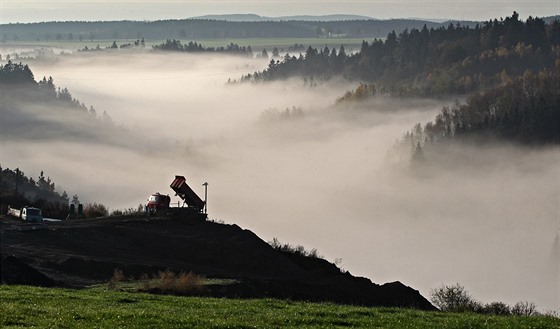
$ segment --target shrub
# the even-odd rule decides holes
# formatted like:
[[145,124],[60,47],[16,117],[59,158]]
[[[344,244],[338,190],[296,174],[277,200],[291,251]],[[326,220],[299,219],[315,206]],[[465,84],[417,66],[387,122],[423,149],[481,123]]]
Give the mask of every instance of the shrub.
[[147,290],[151,289],[151,286],[150,277],[145,273],[140,276],[140,280],[142,283],[142,290]]
[[117,269],[114,269],[113,275],[110,281],[109,282],[109,286],[108,284],[109,289],[113,289],[112,290],[117,288],[117,284],[122,281],[125,280],[125,276],[122,270],[115,268]]
[[187,273],[181,272],[179,275],[169,270],[158,272],[158,275],[153,278],[153,284],[150,289],[156,289],[168,293],[186,294],[198,291],[202,289],[203,283],[204,278],[191,272]]
[[119,209],[117,209],[111,212],[111,216],[115,217],[124,216],[132,216],[143,215],[145,212],[144,206],[143,204],[139,204],[140,205],[136,208],[131,207],[123,210]]
[[306,257],[315,258],[323,258],[318,254],[317,249],[314,248],[310,250],[306,250],[304,246],[300,245],[295,246],[290,244],[282,244],[277,238],[273,238],[273,240],[268,242],[271,247],[281,252],[293,254]]
[[511,314],[521,316],[530,316],[537,315],[536,305],[534,303],[525,301],[523,302],[519,302],[514,305],[511,309]]
[[430,299],[433,304],[442,311],[455,312],[472,312],[497,315],[533,316],[540,315],[535,304],[530,302],[518,302],[512,307],[502,302],[494,302],[483,305],[473,299],[469,292],[457,282],[455,285],[447,286],[443,285],[437,289],[433,289],[430,293]]
[[175,278],[175,273],[169,270],[165,270],[167,271],[159,271],[156,279],[157,283],[154,287],[165,291],[172,290],[174,283],[173,285]]
[[[153,274],[151,278],[146,274],[142,274],[139,278],[137,284],[130,282],[129,286],[135,286],[137,291],[156,292],[171,294],[177,294],[181,295],[201,291],[204,285],[204,277],[190,272],[186,273],[182,271],[179,275],[169,270],[160,271],[156,274]],[[115,290],[119,288],[118,283],[127,280],[122,270],[118,269],[115,269],[112,277],[108,284],[108,288],[111,290]],[[129,281],[134,281],[134,278],[131,277]]]
[[125,280],[125,276],[122,270],[118,269],[114,269],[114,271],[113,276],[111,280],[117,282],[119,282]]
[[430,299],[433,304],[442,311],[459,312],[479,312],[482,308],[481,304],[473,299],[469,292],[464,287],[457,283],[455,285],[447,286],[444,285],[438,288],[434,289],[430,292]]
[[84,206],[83,210],[83,214],[84,218],[106,217],[110,214],[107,208],[102,204],[93,203],[89,203]]
[[191,272],[187,273],[182,272],[177,278],[175,284],[175,291],[182,293],[186,293],[199,290],[202,284],[202,278],[199,276]]
[[502,302],[493,302],[488,304],[487,304],[483,307],[482,312],[486,314],[501,315],[510,315],[512,314],[509,306],[506,304]]

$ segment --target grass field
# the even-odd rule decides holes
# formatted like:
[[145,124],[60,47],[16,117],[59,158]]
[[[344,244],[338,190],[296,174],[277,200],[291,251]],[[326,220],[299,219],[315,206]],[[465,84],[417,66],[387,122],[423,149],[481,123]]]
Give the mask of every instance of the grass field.
[[36,327],[41,328],[253,328],[466,328],[560,328],[560,319],[551,317],[513,317],[493,316],[465,313],[442,313],[390,308],[374,308],[298,302],[268,299],[258,299],[252,300],[165,296],[107,290],[102,288],[75,290],[2,285],[0,289],[0,327],[7,328]]

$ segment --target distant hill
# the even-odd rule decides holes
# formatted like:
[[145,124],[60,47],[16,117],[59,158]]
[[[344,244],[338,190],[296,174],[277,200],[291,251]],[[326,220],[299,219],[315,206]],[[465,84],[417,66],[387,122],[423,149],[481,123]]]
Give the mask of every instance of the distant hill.
[[[360,16],[341,15],[319,16],[295,16],[270,19],[268,18],[250,14],[246,15],[206,16],[206,18],[197,18],[177,20],[145,21],[48,22],[32,23],[0,24],[0,43],[14,43],[32,41],[79,41],[134,40],[144,38],[148,40],[158,40],[175,39],[185,41],[207,39],[272,38],[362,38],[366,39],[383,38],[392,31],[399,33],[405,30],[422,29],[425,24],[428,29],[435,29],[449,25],[430,21],[403,19],[377,20]],[[477,23],[467,24],[474,28]]]
[[545,22],[547,24],[551,24],[553,21],[558,20],[560,21],[560,15],[556,15],[552,16],[542,17],[542,18]]
[[373,18],[368,16],[354,15],[337,14],[333,15],[327,15],[317,16],[305,15],[287,16],[275,18],[274,19],[287,21],[291,20],[300,21],[340,21],[363,20],[376,20]]
[[357,15],[346,15],[342,14],[326,15],[321,15],[317,16],[313,15],[299,15],[291,16],[269,17],[252,14],[231,14],[229,15],[208,15],[196,17],[192,17],[192,19],[199,19],[220,20],[234,22],[244,22],[277,21],[305,21],[314,22],[321,21],[325,22],[334,21],[367,20],[373,19],[372,17]]
[[228,14],[226,15],[210,15],[198,16],[189,18],[189,19],[212,20],[224,21],[235,22],[253,22],[270,21],[274,19],[254,14]]
[[[472,28],[484,25],[485,22],[448,20],[440,21],[429,19],[396,19],[380,20],[365,16],[353,15],[297,16],[268,17],[251,14],[233,14],[231,15],[210,15],[177,20],[141,21],[77,21],[0,24],[0,43],[13,43],[33,41],[102,41],[135,40],[144,38],[148,40],[158,40],[175,39],[183,41],[189,41],[205,39],[279,38],[362,38],[366,40],[376,38],[384,38],[393,31],[398,35],[403,31],[415,29],[420,30],[426,25],[427,29],[447,27],[451,24]],[[548,24],[560,17],[557,15],[541,18]]]

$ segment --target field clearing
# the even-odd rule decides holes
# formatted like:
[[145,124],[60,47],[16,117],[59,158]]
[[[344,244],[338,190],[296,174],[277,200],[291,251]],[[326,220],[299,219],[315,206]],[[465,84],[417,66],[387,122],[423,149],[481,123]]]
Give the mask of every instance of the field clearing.
[[[311,46],[315,48],[322,48],[326,46],[330,48],[334,47],[338,49],[343,44],[347,52],[352,51],[358,51],[364,38],[241,38],[237,39],[201,39],[197,40],[187,39],[179,39],[184,45],[191,41],[199,43],[204,47],[224,47],[232,43],[241,46],[251,46],[254,52],[260,52],[263,48],[270,52],[275,46],[280,50],[288,51],[288,48],[297,44],[301,44],[305,47]],[[136,39],[96,40],[91,41],[83,39],[83,41],[75,40],[69,41],[59,40],[26,42],[8,42],[0,44],[0,49],[4,51],[10,49],[27,49],[50,48],[67,51],[73,51],[79,49],[90,48],[94,48],[98,45],[102,48],[110,47],[115,40],[118,46],[129,43],[135,43]],[[147,48],[163,43],[165,40],[145,40],[145,44]],[[372,41],[367,38],[366,41]]]
[[[251,46],[254,51],[259,51],[263,48],[269,50],[275,47],[279,49],[283,48],[286,50],[295,44],[302,44],[306,47],[311,46],[315,48],[322,48],[326,46],[330,48],[335,47],[338,49],[342,44],[347,50],[352,49],[358,51],[364,38],[249,38],[247,39],[217,39],[193,40],[207,47],[216,47],[229,45],[231,43],[237,44],[240,46]],[[183,42],[188,42],[192,40],[180,40]],[[367,41],[372,41],[368,39]]]
[[493,316],[465,313],[452,313],[430,312],[392,308],[374,308],[298,302],[270,299],[254,299],[250,300],[168,296],[112,291],[102,288],[76,290],[22,286],[4,286],[0,287],[0,327],[5,328],[25,327],[56,328],[92,327],[101,328],[157,328],[170,327],[193,328],[307,328],[340,327],[369,328],[545,328],[559,328],[560,319],[551,317],[515,317]]

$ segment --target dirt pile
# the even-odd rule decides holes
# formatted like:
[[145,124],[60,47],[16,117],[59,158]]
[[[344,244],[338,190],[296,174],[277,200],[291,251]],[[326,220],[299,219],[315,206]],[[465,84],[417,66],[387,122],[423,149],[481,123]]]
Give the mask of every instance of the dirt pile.
[[11,255],[5,257],[1,257],[0,264],[1,271],[0,272],[1,284],[30,285],[48,287],[56,286],[56,282],[34,268],[30,266],[15,256]]
[[[4,218],[0,220],[2,267],[2,281],[9,284],[16,283],[45,285],[52,284],[77,287],[109,281],[115,269],[120,269],[128,276],[150,275],[168,269],[175,272],[193,272],[207,277],[235,279],[237,283],[224,286],[212,286],[204,292],[209,295],[227,297],[271,297],[368,305],[398,306],[433,309],[432,305],[415,290],[398,282],[378,286],[366,278],[357,278],[347,273],[342,273],[335,265],[320,259],[287,255],[274,249],[251,231],[242,229],[236,225],[227,225],[203,221],[193,221],[183,217],[163,218],[123,217],[116,218],[48,223],[47,229],[34,231],[21,231],[17,229],[18,223]],[[22,282],[12,279],[25,272],[29,278]],[[31,273],[45,277],[32,279]]]

